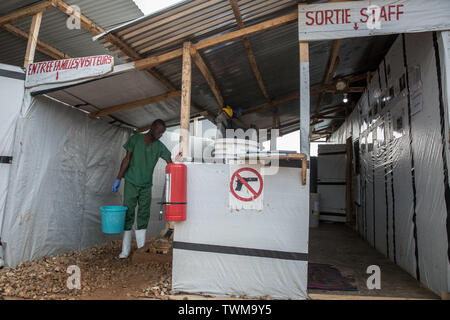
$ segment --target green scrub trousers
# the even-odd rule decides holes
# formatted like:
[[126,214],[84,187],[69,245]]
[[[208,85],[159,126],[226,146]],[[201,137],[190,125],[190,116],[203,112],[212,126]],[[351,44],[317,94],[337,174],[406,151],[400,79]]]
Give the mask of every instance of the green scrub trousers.
[[124,200],[123,205],[128,208],[126,215],[125,222],[125,230],[128,231],[132,229],[135,219],[135,211],[136,205],[138,205],[137,222],[137,230],[147,229],[148,224],[150,216],[151,194],[151,187],[140,187],[133,184],[125,179],[124,194]]

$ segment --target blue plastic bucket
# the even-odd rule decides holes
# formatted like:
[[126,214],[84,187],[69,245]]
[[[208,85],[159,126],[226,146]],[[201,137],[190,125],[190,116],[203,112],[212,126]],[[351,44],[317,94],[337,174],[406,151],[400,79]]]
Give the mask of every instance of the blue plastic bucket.
[[102,213],[102,232],[106,234],[119,234],[124,231],[125,219],[127,207],[119,206],[105,206],[100,208]]

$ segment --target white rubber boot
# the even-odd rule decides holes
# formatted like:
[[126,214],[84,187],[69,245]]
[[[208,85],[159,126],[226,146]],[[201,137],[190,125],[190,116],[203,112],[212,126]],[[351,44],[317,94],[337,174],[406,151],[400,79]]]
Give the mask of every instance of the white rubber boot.
[[132,233],[131,235],[131,230],[127,231],[124,231],[122,246],[122,251],[120,255],[119,256],[120,259],[123,259],[128,258],[131,248],[131,239]]
[[146,239],[146,229],[141,229],[143,230],[136,230],[135,232],[136,236],[137,248],[139,249],[143,247],[144,247]]

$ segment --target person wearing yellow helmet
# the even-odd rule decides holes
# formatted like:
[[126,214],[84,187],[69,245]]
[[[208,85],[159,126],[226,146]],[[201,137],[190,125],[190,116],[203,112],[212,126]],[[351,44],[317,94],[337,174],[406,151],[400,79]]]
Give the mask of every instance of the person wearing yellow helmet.
[[223,107],[219,113],[216,118],[217,131],[216,138],[217,139],[225,138],[226,136],[226,130],[228,129],[232,129],[232,124],[233,110],[230,106],[226,105],[228,106]]
[[228,105],[223,108],[221,109],[226,112],[229,117],[232,118],[233,116],[233,109],[229,106]]

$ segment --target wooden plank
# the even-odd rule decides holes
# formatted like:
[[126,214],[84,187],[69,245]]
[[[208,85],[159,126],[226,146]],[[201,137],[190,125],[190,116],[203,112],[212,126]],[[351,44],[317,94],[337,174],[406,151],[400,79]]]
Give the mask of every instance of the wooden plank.
[[162,64],[176,59],[182,57],[183,53],[183,49],[177,49],[157,56],[153,56],[135,61],[135,68],[139,70],[143,70],[155,67]]
[[[81,27],[95,36],[105,32],[106,31],[91,20],[82,14],[80,14],[80,21]],[[73,13],[73,11],[68,4],[61,0],[55,0],[56,2],[56,7],[65,14],[69,15]]]
[[24,68],[27,68],[30,63],[31,65],[34,61],[35,54],[38,38],[40,28],[42,19],[43,12],[41,11],[33,16],[30,28],[29,36],[27,46],[24,63]]
[[[38,40],[36,49],[41,52],[52,58],[57,59],[70,59],[71,57],[55,48],[40,40]],[[14,26],[10,24],[5,24],[1,26],[1,28],[20,38],[27,40],[29,39],[29,34]]]
[[244,160],[271,160],[275,159],[282,160],[296,160],[296,161],[300,160],[302,163],[302,169],[301,173],[302,185],[306,185],[307,179],[307,164],[308,156],[304,154],[300,153],[296,153],[298,154],[278,155],[274,156],[270,155],[258,155],[246,156],[240,157]]
[[[190,115],[190,122],[192,122],[194,118],[204,117],[208,119],[209,121],[214,122],[215,120],[215,115],[214,115],[208,111],[202,111]],[[167,126],[169,127],[179,126],[180,124],[180,118],[178,117],[175,119],[170,119],[165,121]],[[150,124],[135,130],[138,132],[143,132],[149,130],[151,126],[151,124]],[[194,106],[194,105],[195,104],[191,105]]]
[[[194,45],[194,46],[198,51],[213,47],[228,42],[235,41],[244,37],[283,26],[287,24],[297,22],[298,12],[296,12],[277,18],[273,19],[248,27],[222,35],[203,40]],[[140,70],[147,69],[178,58],[182,57],[182,49],[178,49],[158,56],[154,56],[142,59],[135,62],[135,67]]]
[[246,115],[250,113],[256,112],[262,110],[278,106],[278,105],[294,100],[299,99],[299,93],[297,92],[281,98],[277,99],[271,101],[271,103],[267,103],[248,109],[243,111],[242,115]]
[[321,135],[314,137],[311,138],[311,142],[313,142],[323,138],[329,138],[327,137],[331,134],[325,134]]
[[[340,47],[342,43],[342,40],[338,39],[340,40],[335,40],[334,39],[330,57],[328,62],[327,69],[323,83],[326,86],[333,77],[334,74],[338,64],[337,64]],[[316,108],[316,112],[319,112],[323,99],[323,92],[321,92],[318,101]]]
[[[105,40],[113,45],[117,48],[126,56],[121,58],[130,58],[133,60],[138,60],[142,58],[137,52],[120,39],[120,38],[113,34],[109,33],[101,40]],[[95,36],[105,32],[105,30],[94,22],[85,16],[80,14],[81,25],[83,29],[89,32]],[[171,91],[177,90],[175,86],[166,78],[160,73],[156,70],[150,68],[149,73],[162,83],[165,87]],[[55,0],[58,9],[67,15],[71,12],[70,6],[61,0]],[[111,51],[113,49],[108,49]]]
[[311,89],[311,94],[333,93],[360,93],[365,91],[366,87],[347,87],[343,90],[337,90],[335,85],[333,84],[329,84],[331,85],[323,85],[319,87]]
[[167,93],[160,95],[151,97],[128,103],[106,108],[97,112],[91,112],[89,115],[90,118],[95,118],[104,116],[108,115],[122,111],[128,110],[139,107],[162,101],[180,96],[181,92],[179,91],[175,91]]
[[189,140],[190,118],[191,96],[191,80],[192,76],[191,55],[191,48],[192,46],[190,42],[185,42],[183,45],[183,54],[182,77],[181,107],[180,114],[180,136],[179,151],[182,157],[186,158],[190,156],[189,149]]
[[316,118],[318,117],[327,115],[341,111],[345,110],[348,108],[345,106],[339,106],[330,108],[324,110],[318,114],[314,113],[311,117],[312,118]]
[[150,69],[148,70],[147,70],[150,74],[162,83],[165,87],[171,91],[175,91],[178,90],[173,83],[158,71],[155,69]]
[[43,1],[39,3],[22,9],[7,15],[0,17],[0,25],[6,24],[26,17],[33,16],[48,9],[52,8],[56,6],[55,1],[47,0],[48,1]]
[[317,116],[314,118],[319,119],[330,119],[345,120],[345,116]]
[[191,47],[191,54],[194,61],[206,80],[218,103],[219,109],[223,107],[224,105],[224,100],[216,81],[213,75],[210,71],[203,59],[197,50],[193,47]]
[[248,58],[252,69],[256,79],[259,87],[263,94],[266,100],[270,102],[272,100],[271,99],[265,85],[260,71],[257,65],[256,58],[253,50],[247,37],[242,40],[246,49]]

